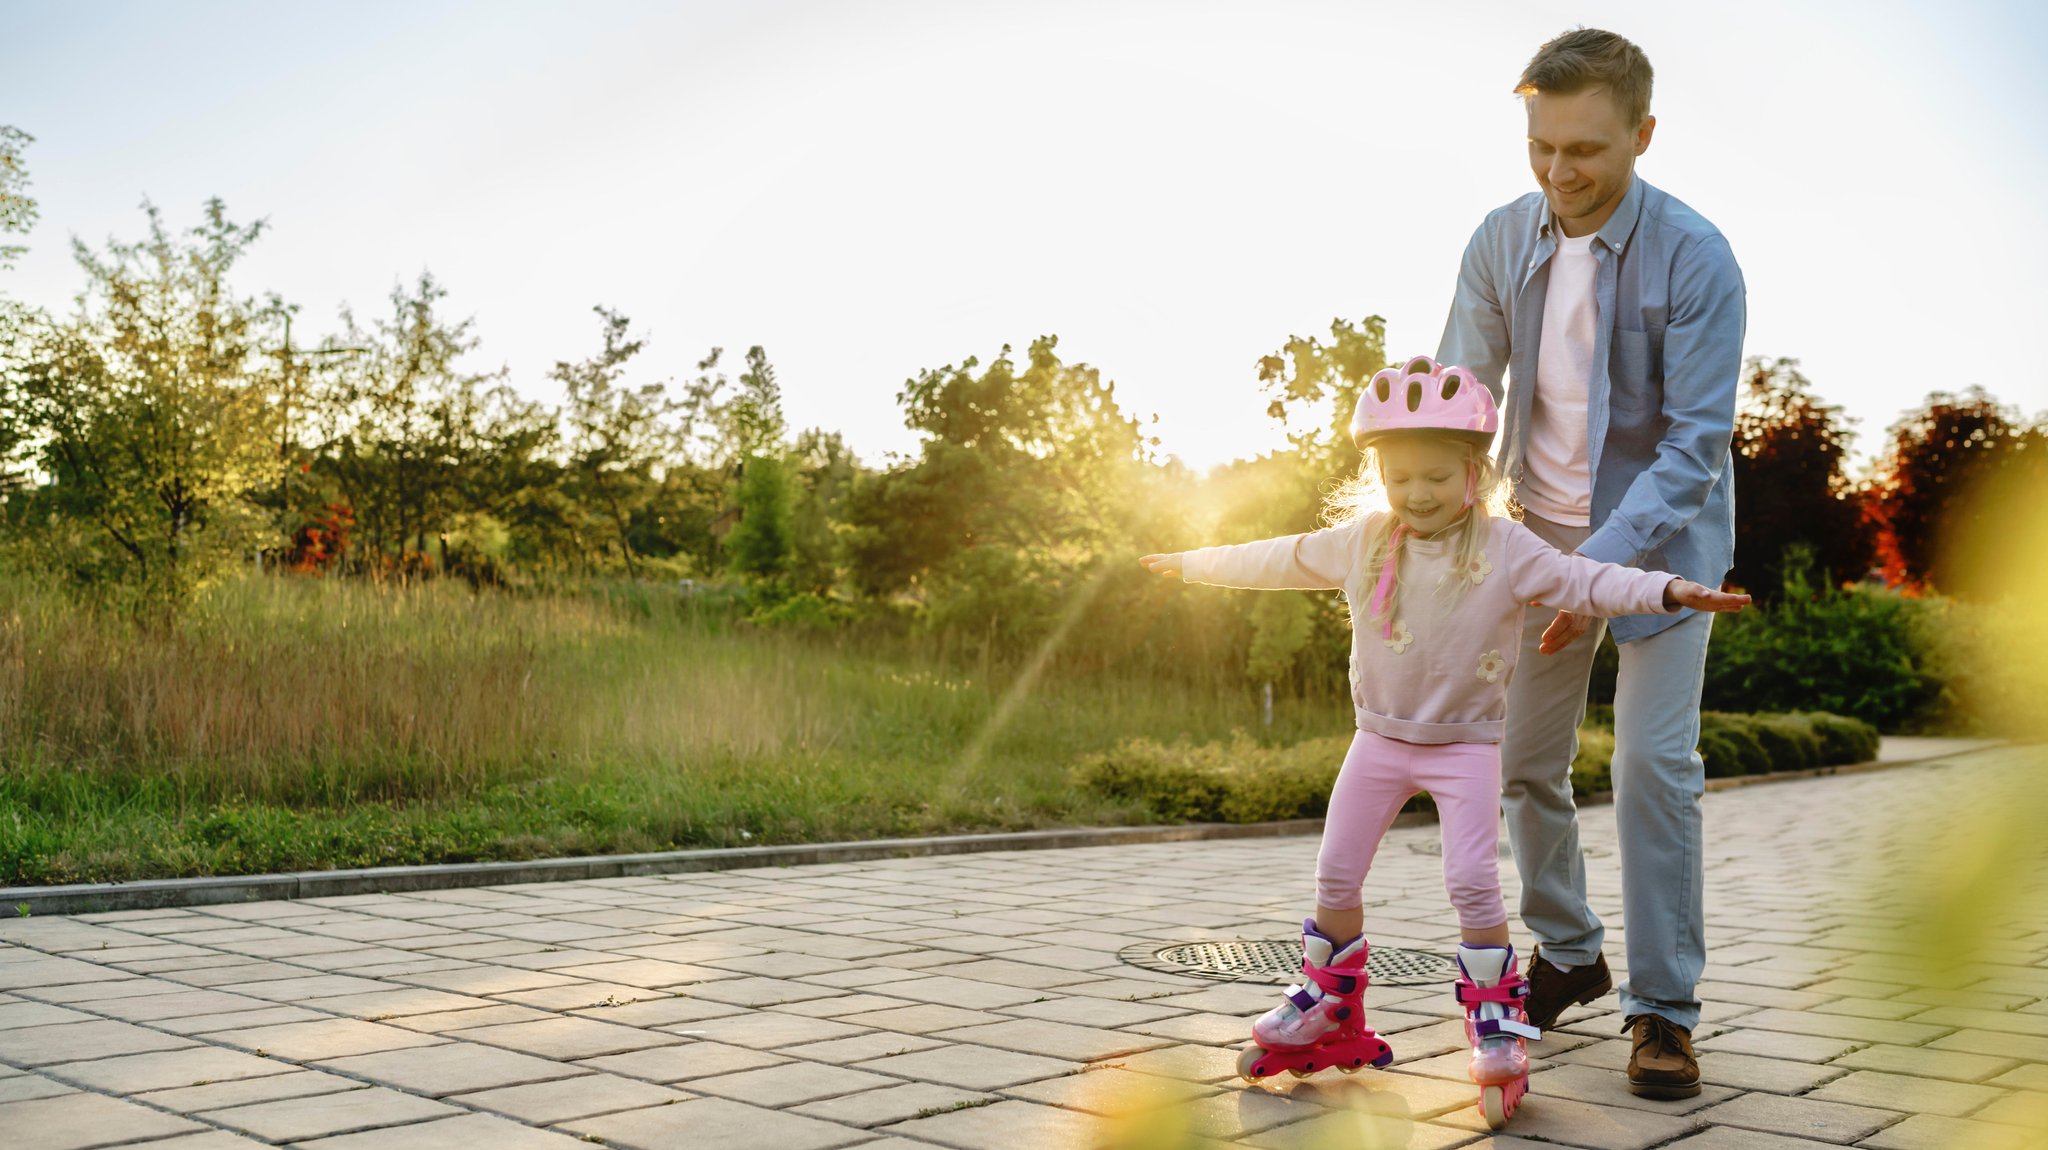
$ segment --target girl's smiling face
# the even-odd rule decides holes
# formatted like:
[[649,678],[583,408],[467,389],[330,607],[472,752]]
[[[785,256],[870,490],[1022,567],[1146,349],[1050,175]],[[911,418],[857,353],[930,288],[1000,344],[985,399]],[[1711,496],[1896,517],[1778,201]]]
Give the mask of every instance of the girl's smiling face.
[[1410,530],[1422,536],[1434,535],[1455,523],[1464,512],[1469,479],[1470,448],[1455,439],[1395,435],[1384,438],[1376,444],[1382,479],[1390,508]]

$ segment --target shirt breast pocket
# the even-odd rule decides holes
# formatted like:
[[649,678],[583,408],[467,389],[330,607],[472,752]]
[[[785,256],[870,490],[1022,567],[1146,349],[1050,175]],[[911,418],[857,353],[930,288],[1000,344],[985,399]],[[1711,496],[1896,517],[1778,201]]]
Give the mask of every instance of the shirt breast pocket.
[[1662,332],[1615,330],[1613,334],[1609,373],[1611,422],[1623,426],[1641,426],[1661,412],[1663,380],[1661,350]]

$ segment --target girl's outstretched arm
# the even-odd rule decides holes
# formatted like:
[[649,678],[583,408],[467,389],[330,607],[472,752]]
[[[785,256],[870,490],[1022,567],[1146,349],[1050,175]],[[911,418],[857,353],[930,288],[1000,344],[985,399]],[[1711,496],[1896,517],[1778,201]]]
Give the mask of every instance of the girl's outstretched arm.
[[1176,572],[1187,582],[1239,588],[1320,590],[1345,589],[1355,566],[1361,559],[1363,536],[1361,520],[1338,527],[1236,545],[1205,548],[1173,554],[1147,556],[1140,560],[1148,569],[1167,575]]
[[1180,552],[1169,554],[1153,554],[1144,556],[1139,559],[1140,564],[1149,571],[1162,576],[1176,578],[1180,577],[1182,565]]

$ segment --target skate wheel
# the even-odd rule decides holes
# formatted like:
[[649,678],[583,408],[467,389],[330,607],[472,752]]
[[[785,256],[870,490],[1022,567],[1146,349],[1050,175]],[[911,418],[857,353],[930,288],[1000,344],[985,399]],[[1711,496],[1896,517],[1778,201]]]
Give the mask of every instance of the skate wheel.
[[1288,1072],[1296,1079],[1303,1079],[1309,1076],[1312,1071],[1299,1068],[1290,1068]]
[[1258,1063],[1269,1053],[1262,1048],[1255,1045],[1242,1051],[1237,1061],[1237,1071],[1239,1076],[1248,1082],[1255,1082],[1264,1075],[1258,1073]]
[[1489,1129],[1500,1129],[1506,1124],[1509,1109],[1504,1088],[1499,1086],[1486,1086],[1481,1091],[1480,1107]]
[[1338,1068],[1340,1072],[1348,1076],[1358,1074],[1362,1067],[1355,1065],[1339,1065]]

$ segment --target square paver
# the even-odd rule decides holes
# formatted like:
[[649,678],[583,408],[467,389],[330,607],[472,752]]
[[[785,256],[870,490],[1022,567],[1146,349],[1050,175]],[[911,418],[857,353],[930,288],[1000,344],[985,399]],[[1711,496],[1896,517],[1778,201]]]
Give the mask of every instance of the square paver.
[[0,1076],[0,1104],[54,1096],[76,1092],[76,1087],[35,1074],[14,1072],[10,1070],[5,1076]]
[[1828,1101],[1755,1093],[1742,1096],[1699,1112],[1696,1117],[1704,1123],[1734,1126],[1833,1142],[1848,1142],[1864,1138],[1900,1119],[1900,1113]]
[[873,1127],[931,1115],[972,1104],[989,1103],[999,1100],[993,1095],[927,1083],[904,1083],[799,1105],[791,1108],[795,1113],[852,1126]]
[[187,1048],[196,1045],[190,1040],[118,1021],[97,1020],[18,1028],[4,1032],[3,1048],[7,1060],[17,1065],[30,1067],[156,1051]]
[[199,1123],[98,1094],[74,1093],[0,1104],[0,1131],[4,1131],[9,1145],[38,1150],[79,1150],[205,1130]]
[[684,1039],[673,1034],[575,1017],[556,1017],[543,1020],[463,1029],[458,1033],[461,1040],[505,1047],[555,1059],[571,1060],[681,1043]]
[[709,1040],[764,1049],[772,1049],[864,1034],[867,1028],[843,1022],[793,1015],[772,1011],[755,1011],[747,1014],[708,1019],[666,1028],[675,1033],[696,1036]]
[[968,1090],[989,1091],[1071,1072],[1079,1068],[1079,1063],[1016,1052],[971,1046],[949,1046],[903,1055],[893,1056],[856,1064],[855,1068],[911,1079],[935,1082]]
[[274,1142],[287,1142],[412,1123],[460,1113],[457,1108],[409,1094],[378,1087],[281,1099],[201,1112],[199,1118]]
[[57,1064],[43,1069],[51,1076],[103,1093],[125,1095],[227,1080],[271,1076],[295,1070],[292,1064],[216,1047],[195,1048],[121,1056],[82,1062]]
[[440,1037],[371,1022],[352,1019],[331,1019],[319,1021],[205,1032],[206,1040],[302,1062],[437,1044],[446,1041]]
[[671,1104],[690,1096],[662,1086],[610,1074],[594,1073],[558,1080],[452,1096],[450,1101],[534,1124],[545,1125],[614,1112]]
[[722,1150],[827,1150],[869,1141],[872,1136],[865,1131],[797,1114],[758,1108],[720,1098],[703,1098],[565,1123],[562,1128],[576,1133],[599,1136],[607,1145],[634,1150],[666,1150],[686,1146],[718,1147]]
[[570,1136],[515,1123],[493,1115],[475,1114],[433,1120],[397,1129],[372,1130],[295,1144],[297,1150],[406,1150],[475,1150],[484,1146],[492,1150],[587,1150],[587,1144]]
[[1120,1031],[1099,1029],[1033,1019],[1016,1020],[938,1032],[935,1037],[947,1040],[990,1046],[1076,1061],[1091,1061],[1172,1045],[1171,1039]]
[[[1511,1121],[1511,1132],[1517,1136],[1597,1150],[1640,1150],[1669,1141],[1695,1128],[1697,1116],[1674,1116],[1629,1107],[1607,1106],[1538,1094],[1537,1078]],[[1484,1133],[1485,1119],[1476,1106],[1450,1112],[1433,1120],[1436,1124]]]
[[968,1150],[993,1150],[998,1147],[1086,1148],[1097,1143],[1108,1127],[1104,1120],[1095,1116],[1012,1099],[990,1105],[952,1110],[928,1118],[914,1119],[888,1127],[886,1132]]
[[319,1064],[318,1068],[372,1080],[424,1095],[437,1096],[558,1079],[585,1072],[581,1066],[461,1041],[442,1045],[382,1052],[328,1060]]
[[715,1077],[691,1079],[686,1085],[692,1092],[722,1097],[752,1105],[779,1109],[841,1095],[892,1085],[899,1080],[881,1075],[839,1066],[825,1066],[804,1062],[791,1063],[743,1071]]
[[623,1054],[594,1058],[578,1063],[579,1067],[604,1071],[657,1083],[672,1083],[788,1062],[782,1055],[707,1041],[672,1047],[654,1048]]
[[187,1114],[281,1099],[365,1088],[365,1084],[355,1080],[316,1071],[290,1070],[286,1073],[257,1078],[241,1079],[159,1090],[136,1096],[136,1100],[154,1106]]

